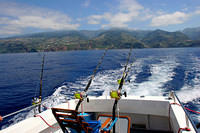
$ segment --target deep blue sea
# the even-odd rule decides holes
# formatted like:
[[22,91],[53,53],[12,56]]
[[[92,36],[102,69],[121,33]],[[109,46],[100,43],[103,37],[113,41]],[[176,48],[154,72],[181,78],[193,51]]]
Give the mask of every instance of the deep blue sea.
[[[166,95],[169,91],[174,90],[182,102],[188,107],[196,111],[200,111],[200,48],[172,48],[166,49],[139,49],[133,50],[131,59],[134,63],[128,76],[129,84],[128,82],[124,85],[123,89],[127,91],[127,95],[139,95],[137,96],[146,95],[144,96],[151,95],[155,96],[160,95]],[[43,87],[43,100],[45,106],[50,107],[58,104],[68,99],[73,98],[74,92],[84,89],[89,79],[99,60],[103,54],[105,50],[88,50],[84,51],[51,52],[45,53],[46,57],[44,70]],[[21,54],[0,54],[0,115],[2,116],[26,107],[30,106],[31,104],[32,97],[38,96],[39,90],[40,75],[42,58],[43,53],[23,53]],[[124,49],[122,50],[108,50],[102,64],[95,77],[89,89],[89,96],[109,95],[109,90],[118,88],[117,80],[121,77],[129,50],[130,49]],[[0,129],[8,126],[33,115],[33,109],[31,109],[5,119],[0,125]],[[193,120],[196,123],[200,122],[200,116],[190,112]]]

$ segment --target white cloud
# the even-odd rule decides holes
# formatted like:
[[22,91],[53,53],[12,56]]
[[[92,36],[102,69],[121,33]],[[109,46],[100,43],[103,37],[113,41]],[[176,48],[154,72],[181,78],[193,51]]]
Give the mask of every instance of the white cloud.
[[102,28],[113,27],[125,28],[129,27],[131,23],[138,22],[147,21],[144,23],[150,23],[149,25],[152,27],[168,26],[170,25],[181,24],[188,20],[193,16],[198,15],[200,15],[200,7],[195,10],[190,12],[189,13],[188,8],[184,8],[173,12],[174,13],[167,13],[167,12],[160,9],[156,10],[145,8],[139,3],[135,0],[119,0],[119,5],[113,8],[112,9],[111,11],[102,13],[103,14],[98,14],[92,15],[88,17],[88,24],[97,24],[101,25]]
[[200,9],[198,9],[193,13],[196,15],[200,15]]
[[91,24],[101,24],[102,21],[106,21],[106,23],[102,24],[102,28],[109,27],[128,27],[128,23],[132,21],[133,21],[134,18],[138,17],[142,9],[144,9],[144,7],[139,4],[136,0],[122,0],[119,2],[119,6],[115,9],[117,10],[115,13],[107,12],[100,15],[92,15],[88,17],[88,23]]
[[139,10],[143,9],[144,7],[141,5],[135,0],[121,0],[120,3],[120,4],[119,8],[121,12],[134,13],[136,13],[137,14]]
[[90,0],[85,0],[83,4],[83,6],[87,8],[87,6],[88,8],[90,4]]
[[106,18],[109,22],[109,24],[107,24],[103,25],[103,29],[105,27],[117,27],[121,28],[124,27],[128,27],[128,24],[127,23],[131,21],[132,21],[133,17],[133,14],[123,13],[119,12],[119,13],[112,15],[109,16],[111,17],[106,17]]
[[101,19],[105,18],[105,16],[103,15],[93,15],[89,17],[88,18],[88,24],[100,24]]
[[187,8],[183,8],[182,11],[186,11],[190,10],[186,7]]
[[4,27],[0,27],[0,35],[7,37],[5,36],[7,35],[13,35],[20,34],[22,31],[18,28],[6,26]]
[[[156,13],[154,13],[149,9],[145,9],[139,14],[141,15],[137,17],[137,20],[141,21],[145,21],[150,19],[155,15],[152,15]],[[160,13],[160,12],[159,11],[159,13]]]
[[76,24],[70,24],[66,22],[69,22],[69,18],[66,17],[66,18],[58,16],[52,16],[50,19],[47,15],[47,17],[35,16],[19,16],[17,20],[11,20],[9,23],[9,24],[14,25],[20,28],[25,28],[29,27],[43,29],[62,30],[60,29],[75,29],[80,25]]
[[190,15],[186,14],[187,13],[176,11],[178,12],[175,12],[171,14],[165,14],[158,16],[153,17],[150,25],[154,27],[161,26],[165,26],[177,24],[181,24],[185,22],[188,18]]
[[0,20],[0,24],[3,24],[1,25],[8,23],[10,19],[6,17],[1,17]]
[[185,7],[182,11],[177,11],[173,13],[170,13],[172,14],[161,12],[163,11],[155,13],[156,15],[157,13],[157,17],[155,14],[152,18],[152,20],[150,26],[154,27],[165,26],[179,24],[185,23],[184,22],[189,20],[189,19],[198,15],[200,15],[200,8],[196,8],[196,10],[189,12],[185,13],[187,12],[183,12],[185,11]]
[[[28,28],[46,29],[51,30],[61,30],[66,29],[64,30],[72,29],[76,29],[81,25],[77,24],[73,24],[72,19],[68,16],[65,14],[47,9],[46,9],[35,7],[25,5],[21,5],[14,3],[1,3],[0,6],[0,17],[1,15],[0,21],[0,27],[1,31],[0,35],[11,34],[11,33],[15,34],[19,34],[21,33]],[[1,25],[3,25],[5,27],[10,27],[9,29],[7,28],[3,28]]]

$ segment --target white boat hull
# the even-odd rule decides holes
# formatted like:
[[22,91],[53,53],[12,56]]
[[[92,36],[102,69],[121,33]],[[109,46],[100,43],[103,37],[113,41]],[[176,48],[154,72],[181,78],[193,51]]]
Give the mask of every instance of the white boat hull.
[[[170,100],[166,97],[150,96],[141,97],[135,96],[130,96],[126,97],[122,97],[118,102],[119,112],[120,115],[125,115],[131,117],[131,127],[139,125],[147,130],[164,131],[170,131],[176,133],[178,132],[179,128],[183,128],[187,127],[191,130],[186,133],[195,133],[195,130],[190,120],[186,120],[185,113],[182,107],[175,104],[170,104],[174,102],[174,100]],[[39,117],[31,117],[7,128],[1,131],[1,133],[11,133],[15,132],[24,133],[35,133],[39,132],[43,133],[56,132],[63,132],[58,128],[54,128],[50,127]],[[114,100],[107,97],[102,96],[97,98],[95,97],[90,97],[90,102],[88,103],[85,101],[82,103],[84,112],[92,112],[97,114],[112,114],[112,108]],[[49,124],[54,126],[58,126],[57,122],[52,113],[51,109],[49,109],[37,115],[39,115],[46,120]],[[77,103],[77,100],[71,100],[66,103],[61,104],[55,107],[57,108],[74,109]],[[180,104],[177,99],[175,102]],[[81,113],[81,108],[79,110]],[[168,112],[170,108],[170,113]],[[185,132],[187,131],[182,131]]]

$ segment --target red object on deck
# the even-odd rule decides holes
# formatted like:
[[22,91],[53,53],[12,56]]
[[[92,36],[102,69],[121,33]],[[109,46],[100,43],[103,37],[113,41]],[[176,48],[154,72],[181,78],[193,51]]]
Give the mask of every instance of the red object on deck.
[[3,120],[2,116],[0,116],[0,122]]

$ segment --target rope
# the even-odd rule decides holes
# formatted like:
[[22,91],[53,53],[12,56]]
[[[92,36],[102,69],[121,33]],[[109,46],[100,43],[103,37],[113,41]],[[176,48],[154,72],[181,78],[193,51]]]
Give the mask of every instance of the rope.
[[46,124],[47,125],[52,128],[61,128],[59,127],[55,127],[49,124],[42,116],[38,115],[34,116],[36,117],[40,117]]
[[200,112],[192,110],[186,107],[184,107],[185,109],[191,112],[198,114],[200,114]]
[[[184,107],[185,109],[191,112],[195,113],[200,114],[200,112],[193,110],[190,109],[186,107]],[[190,128],[186,128],[188,127],[184,128],[179,128],[178,133],[179,133],[183,130],[186,131],[190,131]],[[169,119],[169,127],[171,131],[170,118],[170,112],[171,106],[169,106],[169,115],[168,113]],[[170,105],[175,105],[182,106],[180,104],[176,103],[170,103]]]
[[184,128],[179,128],[178,133],[180,133],[182,131],[190,131],[192,130],[186,127]]
[[[190,109],[186,107],[184,107],[185,109],[191,112],[198,114],[200,114],[200,112],[193,110]],[[175,104],[179,106],[182,106],[180,104],[176,103],[172,103],[170,104]]]

